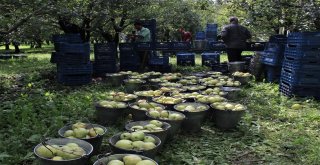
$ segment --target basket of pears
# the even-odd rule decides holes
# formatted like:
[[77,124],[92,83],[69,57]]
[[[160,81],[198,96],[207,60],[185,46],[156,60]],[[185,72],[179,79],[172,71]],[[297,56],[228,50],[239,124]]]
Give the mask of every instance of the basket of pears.
[[141,79],[125,79],[124,82],[125,86],[125,90],[129,93],[131,93],[135,91],[139,91],[142,87],[145,83],[146,85],[146,81]]
[[133,75],[128,77],[131,79],[144,79],[144,80],[149,78],[149,75],[147,74],[140,74],[138,75]]
[[128,153],[131,154],[137,154],[146,156],[152,158],[154,158],[160,146],[161,142],[161,141],[157,136],[150,134],[145,133],[141,131],[138,131],[134,132],[129,132],[119,133],[113,136],[109,139],[109,143],[111,147],[112,152],[118,154]]
[[158,97],[162,95],[164,93],[160,90],[147,90],[145,91],[137,91],[133,93],[138,96],[139,96],[140,99],[145,99],[149,101],[153,100],[152,99],[152,97]]
[[187,102],[194,102],[196,97],[200,97],[201,94],[197,92],[193,92],[191,93],[173,93],[172,96],[173,97],[185,99]]
[[221,129],[230,129],[235,128],[241,119],[241,118],[244,114],[247,108],[244,105],[236,103],[226,102],[219,102],[211,104],[211,106],[213,109],[213,118],[216,126]]
[[86,165],[93,150],[93,146],[89,143],[85,141],[77,139],[59,138],[55,138],[57,139],[53,139],[47,140],[39,144],[34,148],[34,152],[35,154],[39,159],[39,163],[42,165],[73,165],[77,164],[78,165]]
[[143,100],[138,100],[137,102],[129,104],[130,110],[131,115],[132,113],[132,119],[135,121],[145,120],[147,119],[146,112],[147,111],[155,110],[160,111],[166,108],[162,105],[157,103],[151,102],[146,101],[148,100],[141,99]]
[[63,127],[58,131],[58,133],[60,137],[73,139],[75,138],[83,140],[89,142],[94,148],[93,152],[91,153],[95,154],[98,153],[101,145],[102,144],[103,136],[107,131],[107,129],[106,128],[102,126],[97,124],[86,123],[80,122],[78,122],[74,124],[70,124]]
[[138,121],[130,122],[125,125],[126,130],[135,132],[136,131],[140,131],[157,136],[161,141],[163,145],[164,144],[166,140],[166,138],[171,127],[171,126],[169,123],[160,121],[158,120],[148,120],[144,121]]
[[184,102],[185,100],[181,98],[174,97],[164,96],[159,96],[161,97],[156,97],[152,99],[155,102],[163,105],[167,108],[164,109],[173,110],[174,105]]
[[217,87],[213,87],[215,88],[209,88],[203,91],[201,91],[201,94],[206,95],[218,95],[223,97],[227,95],[227,92],[226,92],[222,90],[220,89],[222,88]]
[[133,154],[112,154],[114,155],[109,155],[101,158],[96,161],[93,165],[157,165],[159,164],[152,159],[141,155]]
[[161,83],[160,86],[163,87],[174,87],[179,88],[183,86],[182,84],[178,83],[171,82],[167,82],[165,83]]
[[225,98],[218,95],[200,95],[196,97],[196,102],[207,104],[209,105],[216,102],[222,102],[226,100]]
[[171,82],[175,82],[179,80],[182,76],[182,74],[180,73],[166,73],[160,78],[162,78]]
[[152,120],[160,120],[158,121],[169,123],[171,126],[168,133],[167,138],[171,138],[176,134],[178,133],[181,127],[181,125],[184,119],[186,118],[184,114],[179,112],[166,110],[159,111],[153,110],[154,111],[150,111],[146,112],[146,115]]
[[95,103],[96,115],[99,124],[106,125],[113,124],[120,118],[125,116],[127,110],[128,104],[124,102],[112,101],[108,100],[104,100]]
[[187,89],[188,92],[193,92],[200,91],[206,89],[206,86],[202,85],[190,85],[186,86],[183,86],[183,88]]
[[137,98],[139,96],[133,95],[135,94],[130,94],[122,92],[118,92],[113,91],[106,93],[102,94],[102,97],[106,99],[107,100],[109,100],[121,102],[134,102]]
[[173,87],[162,87],[158,90],[162,90],[160,91],[164,92],[164,95],[172,95],[170,94],[180,92],[184,92],[187,90],[183,88]]
[[183,85],[195,85],[199,82],[198,81],[197,79],[187,79],[185,78],[180,80],[176,83],[179,83]]
[[149,79],[159,78],[162,74],[163,73],[159,72],[152,71],[150,72],[146,72],[145,74],[149,76]]
[[186,117],[182,124],[182,128],[186,131],[191,132],[197,132],[201,130],[201,125],[204,119],[205,118],[210,107],[208,105],[200,103],[191,103],[187,102],[185,103],[181,103],[174,106],[174,109],[179,112],[183,113]]
[[234,79],[234,80],[238,81],[243,85],[244,85],[248,84],[249,80],[250,82],[253,76],[249,73],[247,73],[236,71],[238,72],[234,72],[232,75]]

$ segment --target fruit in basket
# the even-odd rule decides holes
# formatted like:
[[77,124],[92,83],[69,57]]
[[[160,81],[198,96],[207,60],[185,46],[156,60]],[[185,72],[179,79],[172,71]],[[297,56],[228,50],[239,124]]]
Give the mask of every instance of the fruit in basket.
[[64,137],[69,138],[73,138],[86,139],[96,137],[98,135],[103,135],[105,132],[103,128],[99,127],[93,127],[89,124],[84,123],[80,122],[78,122],[72,125],[72,129],[66,130],[63,134]]
[[189,85],[196,84],[198,83],[198,80],[196,79],[182,79],[177,82],[184,85],[186,85],[191,84]]
[[89,135],[90,137],[94,137],[98,135],[103,135],[104,134],[104,130],[102,128],[98,127],[93,127],[95,128],[90,128],[89,131]]
[[54,157],[54,156],[56,153],[57,152],[56,149],[49,145],[43,146],[43,145],[41,146],[36,149],[37,154],[41,156],[42,157],[46,158],[50,158]]
[[215,103],[211,105],[214,108],[219,110],[223,110],[238,111],[242,111],[246,110],[246,107],[241,104],[226,102],[222,102],[218,103]]
[[129,94],[122,92],[116,92],[112,91],[110,92],[105,94],[101,94],[103,95],[101,96],[106,98],[106,100],[121,101],[119,102],[124,101],[129,101],[137,98],[137,96],[133,94]]
[[302,108],[302,105],[295,103],[297,104],[293,104],[291,107],[291,109],[298,110]]
[[131,139],[131,133],[125,132],[126,133],[122,133],[120,136],[120,139],[124,140],[128,140]]
[[67,160],[79,158],[84,155],[86,154],[86,153],[83,148],[81,148],[78,144],[74,143],[69,143],[65,145],[59,145],[61,146],[55,145],[45,145],[40,146],[36,149],[36,153],[41,157],[47,158],[56,161]]
[[144,96],[153,97],[162,95],[162,91],[160,90],[150,90],[146,91],[139,91],[135,92],[135,95],[142,96]]
[[193,85],[189,86],[184,86],[182,87],[188,90],[191,91],[201,90],[207,88],[205,86],[197,85]]
[[219,89],[221,88],[216,87],[214,88],[209,88],[204,91],[201,92],[202,94],[207,95],[216,95],[225,96],[227,93],[221,90]]
[[60,156],[56,156],[51,159],[55,161],[60,161],[64,159]]
[[144,81],[140,79],[127,79],[126,82],[129,83],[144,83]]
[[248,77],[253,76],[249,73],[247,73],[236,71],[238,72],[234,72],[232,75],[236,77]]
[[102,101],[98,102],[98,105],[103,107],[106,108],[122,109],[127,107],[127,104],[123,102],[109,101]]
[[152,124],[158,127],[162,127],[163,123],[160,121],[156,120],[152,120],[151,119],[150,124]]
[[136,155],[127,155],[129,156],[125,156],[124,155],[123,160],[125,164],[126,165],[135,165],[139,162],[142,161],[141,157],[140,157]]
[[170,114],[168,118],[170,120],[183,120],[183,116],[179,114],[175,113],[171,114]]
[[160,117],[161,114],[157,111],[155,110],[153,110],[149,112],[150,116],[156,118]]
[[[130,130],[134,131],[145,132],[156,132],[163,131],[163,128],[161,128],[163,124],[161,121],[155,120],[150,121],[148,124],[147,124],[143,126],[144,125],[136,125],[131,127]],[[132,137],[131,138],[132,140]]]
[[156,103],[150,102],[145,101],[147,100],[138,100],[137,102],[131,105],[131,108],[139,110],[151,111],[152,110],[158,110],[158,111],[163,109],[164,108],[160,105]]
[[120,140],[116,142],[115,146],[119,148],[124,149],[130,150],[133,149],[132,141],[130,140]]
[[160,86],[167,87],[180,87],[183,85],[179,83],[165,82],[165,83],[161,83]]
[[[115,144],[115,146],[122,149],[131,150],[147,150],[152,149],[157,146],[155,145],[156,141],[153,137],[149,136],[145,136],[145,135],[142,131],[138,130],[140,131],[129,133],[128,132],[120,134],[120,140],[118,140]],[[130,136],[126,136],[127,139],[121,139],[121,136],[125,134],[130,134]],[[147,143],[153,143],[153,145],[152,145]]]
[[212,95],[214,96],[208,95],[210,96],[202,95],[198,97],[197,96],[196,101],[203,103],[208,103],[221,102],[225,100],[226,99],[218,95]]
[[72,131],[74,131],[74,136],[77,138],[85,138],[89,132],[90,131],[84,128],[76,128]]
[[183,100],[180,98],[169,97],[163,96],[159,96],[161,97],[154,98],[154,101],[161,104],[177,104],[182,102]]
[[72,129],[79,128],[85,128],[86,126],[86,124],[81,122],[78,122],[72,125]]
[[205,105],[193,104],[180,104],[175,107],[177,109],[175,110],[183,111],[194,112],[198,112],[203,111],[208,109]]
[[148,80],[151,82],[158,83],[164,83],[169,81],[161,78],[157,78],[156,79],[152,79]]
[[125,165],[124,162],[123,162],[119,160],[112,160],[106,165]]
[[153,161],[149,160],[143,160],[139,162],[135,165],[156,165]]
[[[169,112],[164,110],[160,112],[160,117],[163,118],[168,118],[169,116]],[[156,116],[155,118],[157,118]],[[150,113],[150,115],[151,115],[151,114]],[[152,117],[153,117],[153,116],[152,115]]]

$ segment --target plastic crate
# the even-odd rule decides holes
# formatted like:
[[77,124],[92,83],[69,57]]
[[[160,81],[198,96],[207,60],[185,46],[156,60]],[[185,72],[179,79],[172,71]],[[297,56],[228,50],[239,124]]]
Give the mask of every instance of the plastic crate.
[[167,56],[151,56],[149,60],[149,65],[169,65],[169,57]]
[[51,54],[50,63],[56,63],[57,61],[57,56],[56,52],[52,52]]
[[117,72],[118,69],[116,64],[114,63],[95,63],[97,62],[93,63],[93,72],[94,74],[109,73],[113,73]]
[[134,50],[134,45],[131,43],[120,43],[119,46],[120,53],[123,52],[133,52]]
[[289,33],[288,38],[288,45],[297,45],[318,46],[316,47],[320,46],[320,32],[295,32],[293,33]]
[[210,67],[215,64],[219,64],[220,62],[220,53],[203,53],[201,54],[202,60],[202,66],[206,66]]
[[261,61],[264,65],[265,64],[273,66],[277,66],[281,65],[284,57],[284,50],[285,46],[282,44],[269,43],[266,48],[264,52],[263,51]]
[[187,66],[185,65],[194,66],[195,64],[195,54],[193,53],[177,53],[177,65],[178,65]]
[[155,44],[151,42],[138,42],[140,43],[135,43],[134,45],[134,49],[138,51],[153,50],[155,49]]
[[284,67],[283,69],[282,67],[281,78],[281,79],[294,85],[301,85],[318,86],[320,83],[320,72],[318,71],[308,71],[294,70],[288,69]]
[[140,64],[134,63],[120,63],[120,70],[123,71],[139,71],[140,69]]
[[86,54],[78,53],[67,53],[55,52],[56,59],[56,63],[61,64],[87,64],[90,60],[90,54],[84,53]]
[[280,81],[281,73],[281,67],[277,66],[273,66],[265,65],[265,71],[264,73],[266,78],[266,82],[272,83],[276,83]]
[[217,40],[217,31],[215,30],[216,31],[211,31],[210,29],[210,32],[207,28],[206,33],[206,39]]
[[80,34],[56,34],[58,35],[53,35],[52,37],[52,41],[55,43],[61,42],[72,43],[81,43],[83,42],[81,38]]
[[196,32],[195,37],[196,40],[204,40],[206,37],[206,33],[203,31],[198,31],[200,32]]
[[279,90],[281,94],[291,97],[295,96],[306,97],[313,97],[317,99],[320,99],[320,86],[305,86],[293,85],[288,82],[281,80]]
[[172,66],[170,65],[149,65],[149,70],[152,71],[165,73],[169,73],[172,72]]
[[93,67],[91,63],[83,65],[70,65],[58,64],[57,67],[57,72],[60,73],[64,74],[65,75],[75,75],[88,74],[92,74],[93,70]]
[[57,79],[59,83],[69,86],[77,86],[89,84],[92,80],[92,76],[91,74],[75,75],[67,75],[60,73],[57,74]]
[[273,35],[269,37],[269,43],[283,44],[287,44],[287,37],[284,35]]
[[212,23],[207,23],[206,28],[209,29],[217,29],[218,28],[218,24]]
[[314,60],[318,60],[320,57],[320,46],[319,48],[307,47],[297,47],[287,46],[285,49],[284,56],[287,57],[297,60],[310,60],[310,61]]
[[74,43],[60,43],[60,48],[59,52],[64,53],[77,53],[86,54],[90,54],[90,44],[88,43],[80,43],[82,44]]
[[228,73],[228,64],[226,63],[222,63],[220,64],[215,64],[210,67],[212,67],[212,71],[220,72],[226,74],[224,73]]
[[94,53],[95,61],[114,61],[116,60],[117,52],[117,48],[115,44],[116,43],[101,43],[97,44],[94,44]]
[[155,44],[156,50],[172,50],[173,48],[173,43],[169,42],[160,42],[162,43],[157,43]]
[[290,70],[304,71],[315,72],[320,72],[320,60],[297,60],[289,57],[285,57],[285,59],[283,63],[283,67]]
[[226,50],[226,48],[225,44],[221,42],[211,41],[209,42],[208,43],[209,46],[208,46],[210,50],[217,51],[222,51]]
[[174,50],[186,50],[186,51],[190,49],[191,49],[191,43],[189,42],[173,42],[172,45],[173,45],[172,48]]

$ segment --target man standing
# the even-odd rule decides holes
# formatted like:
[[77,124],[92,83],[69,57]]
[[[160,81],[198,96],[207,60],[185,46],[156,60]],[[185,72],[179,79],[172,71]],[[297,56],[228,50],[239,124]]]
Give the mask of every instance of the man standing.
[[[136,29],[136,33],[132,35],[131,36],[132,41],[137,42],[151,42],[151,34],[149,29],[144,27],[143,26],[142,22],[140,20],[136,20],[134,24],[134,28]],[[138,54],[140,58],[140,62],[141,64],[140,68],[142,71],[145,67],[145,66],[149,59],[148,56],[149,56],[149,52],[147,51],[138,51],[137,54]]]
[[231,17],[229,21],[230,21],[230,24],[224,27],[221,33],[221,37],[222,39],[225,43],[227,49],[226,50],[228,57],[228,61],[230,62],[237,61],[242,61],[241,54],[243,50],[243,49],[247,47],[247,45],[246,41],[251,38],[251,34],[249,30],[243,26],[238,24],[238,18],[236,17]]
[[177,30],[181,33],[181,37],[182,41],[187,42],[191,42],[192,38],[192,34],[190,32],[186,31],[182,28],[181,28]]

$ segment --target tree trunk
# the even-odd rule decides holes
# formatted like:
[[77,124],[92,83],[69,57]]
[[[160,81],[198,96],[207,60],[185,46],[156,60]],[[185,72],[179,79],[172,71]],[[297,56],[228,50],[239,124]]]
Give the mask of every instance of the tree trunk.
[[42,40],[40,39],[35,39],[36,44],[35,48],[42,48]]
[[10,50],[10,46],[9,48],[10,44],[11,43],[5,43],[5,50]]
[[14,45],[15,51],[13,52],[17,54],[21,52],[19,48],[19,45]]

